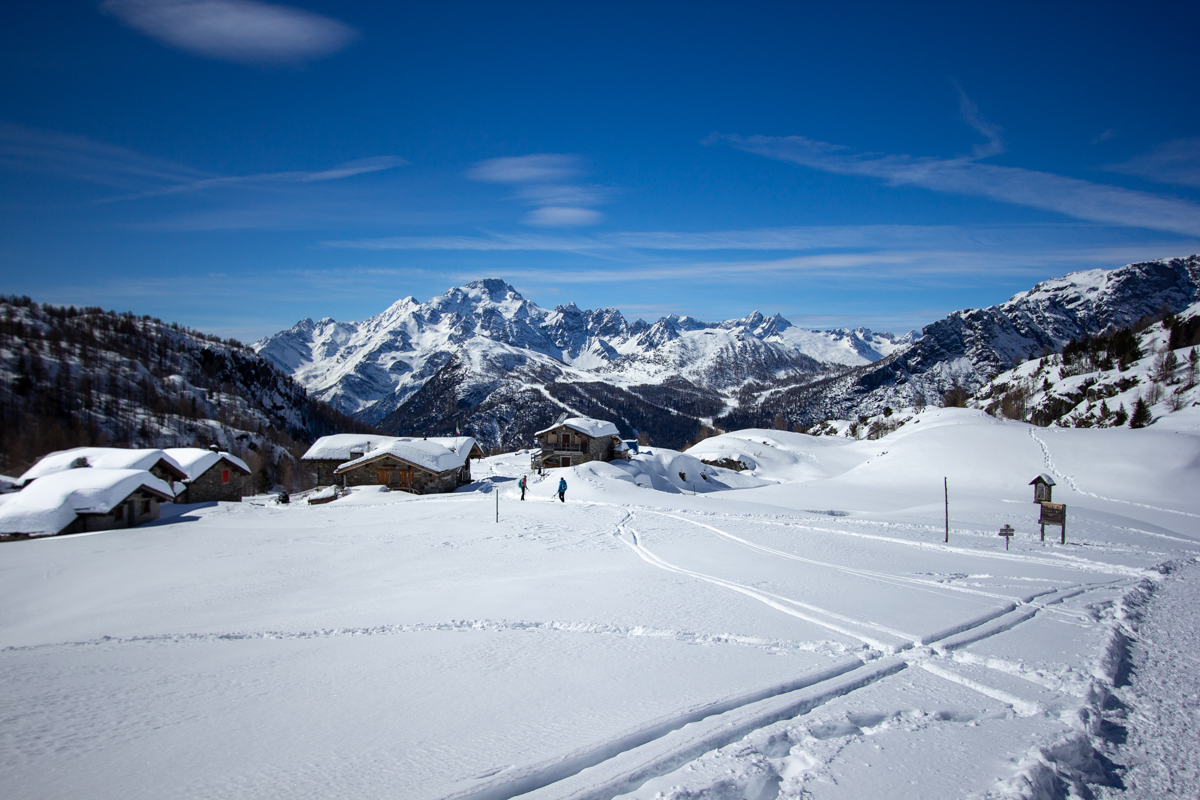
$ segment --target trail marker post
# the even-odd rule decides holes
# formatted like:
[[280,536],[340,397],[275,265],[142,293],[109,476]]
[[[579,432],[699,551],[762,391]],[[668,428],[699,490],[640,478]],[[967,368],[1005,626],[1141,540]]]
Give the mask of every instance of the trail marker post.
[[944,542],[948,543],[949,530],[948,509],[948,478],[944,477],[944,489],[945,511],[945,535]]
[[499,494],[498,487],[494,489],[495,495],[495,520],[497,524],[499,520],[498,508],[499,504]]
[[1015,530],[1009,525],[1007,524],[999,531],[999,535],[1005,538],[1006,550],[1008,550],[1010,538],[1015,534]]

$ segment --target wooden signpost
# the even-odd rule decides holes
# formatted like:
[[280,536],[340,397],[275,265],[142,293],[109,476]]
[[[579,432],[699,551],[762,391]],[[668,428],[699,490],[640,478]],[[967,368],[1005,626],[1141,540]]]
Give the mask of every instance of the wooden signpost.
[[1045,542],[1045,525],[1051,525],[1061,526],[1061,543],[1065,545],[1066,509],[1066,505],[1044,502],[1041,505],[1041,512],[1039,521],[1041,528],[1041,540]]
[[1009,542],[1011,538],[1015,533],[1015,531],[1010,525],[1006,524],[999,532],[999,535],[1005,538],[1006,550],[1009,550]]
[[1057,504],[1052,502],[1052,491],[1056,481],[1049,475],[1043,472],[1029,483],[1034,487],[1034,503],[1040,505],[1041,509],[1039,522],[1041,530],[1041,541],[1045,542],[1045,525],[1051,525],[1061,526],[1061,543],[1065,545],[1066,509],[1066,504]]

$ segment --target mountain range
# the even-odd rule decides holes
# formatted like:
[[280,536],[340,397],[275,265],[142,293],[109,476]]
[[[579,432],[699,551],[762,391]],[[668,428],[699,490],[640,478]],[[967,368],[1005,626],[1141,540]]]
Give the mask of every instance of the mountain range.
[[528,447],[531,433],[564,412],[610,418],[629,437],[645,432],[658,444],[680,447],[711,426],[729,429],[776,424],[804,427],[831,417],[848,418],[892,406],[939,401],[948,390],[974,391],[995,375],[1024,360],[1060,350],[1071,339],[1111,331],[1152,315],[1186,308],[1200,292],[1200,256],[1135,263],[1113,270],[1090,270],[1043,282],[995,307],[957,311],[919,331],[898,336],[864,329],[810,330],[797,327],[776,313],[712,323],[673,315],[652,322],[627,320],[617,309],[582,310],[573,303],[550,310],[539,307],[499,278],[474,281],[423,303],[409,296],[362,322],[308,319],[252,345],[263,358],[293,377],[315,397],[360,420],[391,433],[446,433],[458,428],[493,448]]

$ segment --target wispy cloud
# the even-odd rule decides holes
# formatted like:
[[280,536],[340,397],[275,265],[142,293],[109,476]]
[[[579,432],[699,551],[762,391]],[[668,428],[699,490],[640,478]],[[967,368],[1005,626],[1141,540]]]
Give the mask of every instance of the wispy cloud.
[[359,175],[393,169],[406,165],[407,161],[398,157],[384,156],[347,162],[329,169],[314,171],[287,171],[207,178],[110,198],[106,198],[105,202],[141,199],[225,187],[263,185],[285,183],[308,183],[338,180]]
[[105,0],[100,5],[101,10],[117,18],[127,26],[172,47],[199,56],[238,63],[282,64],[297,63],[330,55],[341,50],[358,37],[357,31],[344,23],[322,15],[290,7],[249,0]]
[[1200,187],[1200,138],[1189,138],[1171,141],[1161,145],[1152,152],[1119,164],[1109,165],[1107,169],[1116,172],[1147,178],[1157,182],[1187,186]]
[[0,123],[0,165],[6,168],[42,171],[117,188],[130,189],[144,187],[149,183],[185,183],[212,177],[211,174],[169,161],[149,156],[124,148],[94,141],[80,136],[8,123]]
[[556,183],[572,178],[581,173],[576,156],[564,154],[534,154],[526,156],[495,158],[478,163],[467,172],[468,177],[478,181],[505,184]]
[[582,174],[578,157],[566,154],[532,154],[527,156],[495,158],[478,163],[467,172],[468,177],[481,182],[510,185],[514,187],[514,198],[528,205],[537,206],[524,220],[526,224],[545,227],[574,227],[597,224],[604,215],[590,207],[606,202],[611,192],[601,187],[579,185],[568,181]]
[[[873,225],[809,226],[713,231],[631,231],[596,234],[513,234],[489,232],[476,235],[408,236],[322,241],[323,247],[375,251],[418,251],[598,253],[608,251],[670,251],[682,253],[702,251],[808,251],[904,249],[969,251],[998,250],[1021,253],[1076,250],[1105,242],[1142,242],[1144,236],[1131,237],[1102,229],[1092,223],[1074,223],[1031,225]],[[1197,240],[1174,242],[1179,248],[1200,247]]]
[[894,186],[912,185],[943,192],[984,196],[1007,202],[1061,213],[1078,219],[1200,236],[1200,206],[1187,201],[1031,170],[978,163],[969,159],[946,159],[902,155],[856,154],[846,153],[846,148],[800,136],[785,137],[718,135],[708,141],[724,141],[744,151],[837,174],[866,176],[882,179]]
[[[967,285],[991,278],[1001,271],[1008,278],[1019,275],[1032,279],[1045,274],[1048,266],[1068,269],[1089,268],[1095,264],[1122,264],[1145,255],[1147,248],[1098,248],[1054,254],[1007,253],[976,250],[884,250],[865,253],[840,253],[810,254],[773,259],[764,259],[644,263],[622,268],[557,270],[511,269],[503,271],[506,278],[530,281],[536,278],[561,283],[614,283],[660,281],[664,280],[724,284],[731,279],[768,281],[790,277],[852,279],[863,281],[935,279],[943,289],[947,279]],[[1186,249],[1172,248],[1156,254],[1163,257],[1183,254]]]
[[[983,119],[975,105],[960,88],[960,112],[964,120],[988,140],[974,147],[972,156],[949,158],[850,152],[849,148],[800,136],[748,136],[713,134],[705,140],[706,145],[723,142],[747,152],[832,173],[878,178],[894,186],[917,186],[940,192],[982,196],[1010,203],[1056,212],[1083,220],[1200,236],[1200,205],[1187,201],[1028,169],[979,163],[983,159],[1005,151],[999,128]],[[1113,168],[1166,181],[1200,186],[1200,139],[1189,139],[1165,145],[1153,154]]]
[[350,161],[325,169],[309,171],[281,171],[232,176],[221,175],[74,135],[0,122],[0,167],[47,172],[123,190],[125,194],[105,199],[101,202],[148,198],[228,187],[335,181],[359,175],[393,169],[406,165],[408,161],[394,156],[380,156]]
[[588,208],[557,206],[545,206],[533,210],[526,218],[527,224],[549,227],[564,227],[583,226],[596,224],[604,218],[600,212]]
[[956,81],[954,85],[960,95],[960,114],[966,123],[986,138],[986,143],[974,145],[972,158],[981,159],[1003,153],[1006,149],[1001,137],[1001,128],[985,120],[982,116],[977,106],[967,95],[960,85]]

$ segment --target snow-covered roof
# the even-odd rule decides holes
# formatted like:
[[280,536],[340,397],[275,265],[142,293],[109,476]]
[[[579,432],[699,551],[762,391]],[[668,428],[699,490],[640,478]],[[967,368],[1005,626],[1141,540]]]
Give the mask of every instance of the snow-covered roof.
[[543,430],[536,432],[534,436],[540,436],[562,427],[567,427],[593,438],[608,436],[620,437],[619,431],[614,423],[606,421],[583,417],[572,417],[557,423]]
[[109,470],[117,469],[148,470],[161,461],[169,468],[178,471],[179,477],[186,475],[186,471],[162,449],[135,449],[92,447],[80,447],[51,453],[41,459],[21,476],[20,481],[26,482],[64,471],[74,469],[80,458],[85,460],[90,468]]
[[224,451],[215,451],[203,448],[167,448],[164,452],[180,465],[187,475],[187,480],[192,481],[204,473],[220,460],[224,459],[237,468],[249,475],[251,471],[244,461]]
[[362,456],[340,465],[335,471],[339,473],[383,456],[389,455],[431,472],[440,473],[461,468],[469,458],[471,446],[457,448],[457,452],[433,440],[420,439],[395,438],[369,451]]
[[[465,449],[468,454],[474,449],[478,448],[478,444],[473,437],[463,436],[456,436],[454,437],[429,437],[425,440],[438,443],[453,451],[458,452]],[[400,437],[404,441],[419,441],[413,438]]]
[[351,458],[351,450],[365,452],[385,442],[393,441],[395,437],[390,437],[366,434],[335,434],[319,437],[302,457],[302,460],[347,460]]
[[1055,481],[1050,475],[1045,473],[1040,473],[1034,480],[1029,483],[1032,485],[1038,481],[1039,479],[1049,486],[1053,486],[1056,485]]
[[472,450],[478,446],[474,438],[465,436],[449,437],[429,437],[425,438],[384,436],[365,434],[334,434],[319,438],[302,457],[302,460],[332,460],[347,461],[353,458],[358,458],[369,452],[398,443],[415,443],[428,442],[436,444],[454,453],[463,452],[467,458]]
[[33,482],[8,502],[0,506],[0,534],[20,533],[35,536],[54,535],[64,529],[81,513],[106,514],[141,487],[168,501],[174,496],[168,485],[145,470],[131,469],[71,469],[46,475]]

